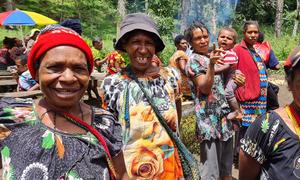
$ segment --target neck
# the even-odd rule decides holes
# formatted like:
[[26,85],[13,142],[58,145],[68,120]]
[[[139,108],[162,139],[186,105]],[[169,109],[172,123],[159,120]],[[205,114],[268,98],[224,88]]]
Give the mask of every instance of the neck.
[[156,75],[159,74],[160,67],[149,66],[151,67],[148,68],[144,71],[137,71],[137,70],[132,68],[132,70],[135,74],[137,77],[151,77]]

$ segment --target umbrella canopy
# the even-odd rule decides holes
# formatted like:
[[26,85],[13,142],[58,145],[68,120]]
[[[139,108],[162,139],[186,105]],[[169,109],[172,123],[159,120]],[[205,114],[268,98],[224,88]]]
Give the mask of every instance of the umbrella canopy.
[[58,22],[54,20],[38,13],[28,11],[18,10],[12,10],[14,11],[9,11],[1,13],[0,14],[0,25],[8,25],[27,26],[40,25],[55,24]]

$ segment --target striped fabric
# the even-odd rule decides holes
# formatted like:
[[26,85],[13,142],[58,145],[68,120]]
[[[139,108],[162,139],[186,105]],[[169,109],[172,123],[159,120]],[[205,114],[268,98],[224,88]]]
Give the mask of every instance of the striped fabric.
[[266,71],[266,67],[261,58],[255,51],[250,51],[257,65],[259,71],[260,81],[261,92],[259,97],[257,99],[250,101],[240,102],[241,108],[243,114],[242,123],[243,126],[250,126],[252,122],[256,119],[257,116],[266,112],[267,98],[267,92],[268,80]]
[[238,62],[238,58],[236,53],[231,49],[230,50],[224,51],[221,53],[221,55],[223,58],[224,65],[225,64],[237,64]]

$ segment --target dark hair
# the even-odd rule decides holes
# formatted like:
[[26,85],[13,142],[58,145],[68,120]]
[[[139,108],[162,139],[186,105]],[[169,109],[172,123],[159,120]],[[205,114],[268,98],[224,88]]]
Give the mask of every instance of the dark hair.
[[142,32],[150,36],[153,40],[155,44],[155,52],[156,54],[159,46],[158,42],[159,43],[160,42],[159,37],[155,34],[148,31],[143,30],[139,29],[135,29],[135,30],[129,32],[124,35],[120,41],[121,46],[123,46],[127,43],[130,38],[138,32]]
[[259,31],[259,26],[258,21],[248,20],[250,21],[246,21],[243,26],[243,32],[246,32],[248,27],[248,26],[253,25],[255,25],[258,29]]
[[229,32],[233,33],[234,44],[235,43],[236,43],[238,36],[238,35],[235,29],[228,27],[225,27],[221,28],[218,34],[218,38],[220,36],[221,32],[225,30],[225,31],[229,31]]
[[184,32],[185,38],[190,44],[192,44],[193,32],[194,30],[198,28],[199,28],[202,32],[204,28],[209,34],[209,30],[208,29],[202,22],[198,21],[194,21]]
[[285,71],[285,77],[288,83],[293,81],[295,77],[295,72],[300,70],[300,61],[293,67],[288,69],[284,69]]
[[116,49],[116,40],[117,42],[116,38],[113,38],[112,42],[113,40],[113,48]]
[[14,47],[16,42],[15,38],[10,38],[5,36],[3,40],[3,45],[7,46],[9,50],[10,49]]
[[100,42],[102,42],[102,38],[100,37],[96,37],[92,40],[92,44],[94,47],[95,43]]
[[262,43],[264,40],[264,33],[263,32],[259,32],[259,36],[258,37],[257,42]]
[[27,63],[28,56],[25,54],[23,54],[19,56],[15,59],[18,60],[20,60],[20,62],[22,65],[26,65]]
[[181,40],[185,39],[184,35],[180,34],[178,35],[174,38],[174,42],[175,46],[179,45],[181,41]]

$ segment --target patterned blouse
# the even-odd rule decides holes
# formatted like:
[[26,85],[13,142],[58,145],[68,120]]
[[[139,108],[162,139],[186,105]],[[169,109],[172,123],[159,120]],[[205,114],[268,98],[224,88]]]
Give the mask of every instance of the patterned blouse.
[[[197,122],[196,134],[204,140],[217,139],[224,141],[232,137],[232,125],[231,121],[227,120],[226,116],[230,111],[229,106],[225,97],[225,92],[223,83],[222,79],[220,75],[214,75],[214,81],[211,92],[208,96],[201,93],[197,98],[195,84],[191,84],[192,93],[195,103],[196,122]],[[190,78],[197,76],[205,74],[206,72],[209,61],[209,58],[195,53],[193,53],[190,58],[186,66],[186,72]]]
[[[104,106],[111,112],[117,116],[122,125],[123,139],[124,146],[123,150],[127,171],[130,177],[145,179],[178,179],[184,176],[177,150],[166,131],[160,123],[138,84],[128,76],[127,72],[125,71],[106,77],[101,86],[101,91],[104,101]],[[169,68],[161,68],[159,76],[155,77],[140,78],[138,79],[144,87],[165,119],[177,124],[178,119],[177,114],[175,100],[179,98],[180,94],[178,86],[178,80],[176,75],[177,71]]]
[[[37,116],[34,105],[31,99],[22,99],[2,98],[0,101],[0,149],[2,157],[3,173],[2,179],[72,179],[76,180],[83,179],[110,179],[109,171],[107,165],[104,148],[99,144],[97,138],[90,133],[82,134],[69,134],[57,131],[44,125]],[[120,125],[109,112],[99,109],[93,109],[93,113],[92,126],[98,130],[103,136],[111,153],[112,157],[116,156],[121,150],[122,146],[121,129]]]
[[262,169],[260,176],[260,179],[269,180],[282,180],[284,179],[289,180],[293,180],[300,179],[300,148],[299,137],[289,128],[281,117],[274,111],[271,111],[267,113],[258,117],[251,125],[248,129],[244,137],[241,141],[241,149],[247,154],[252,157],[261,165]]

